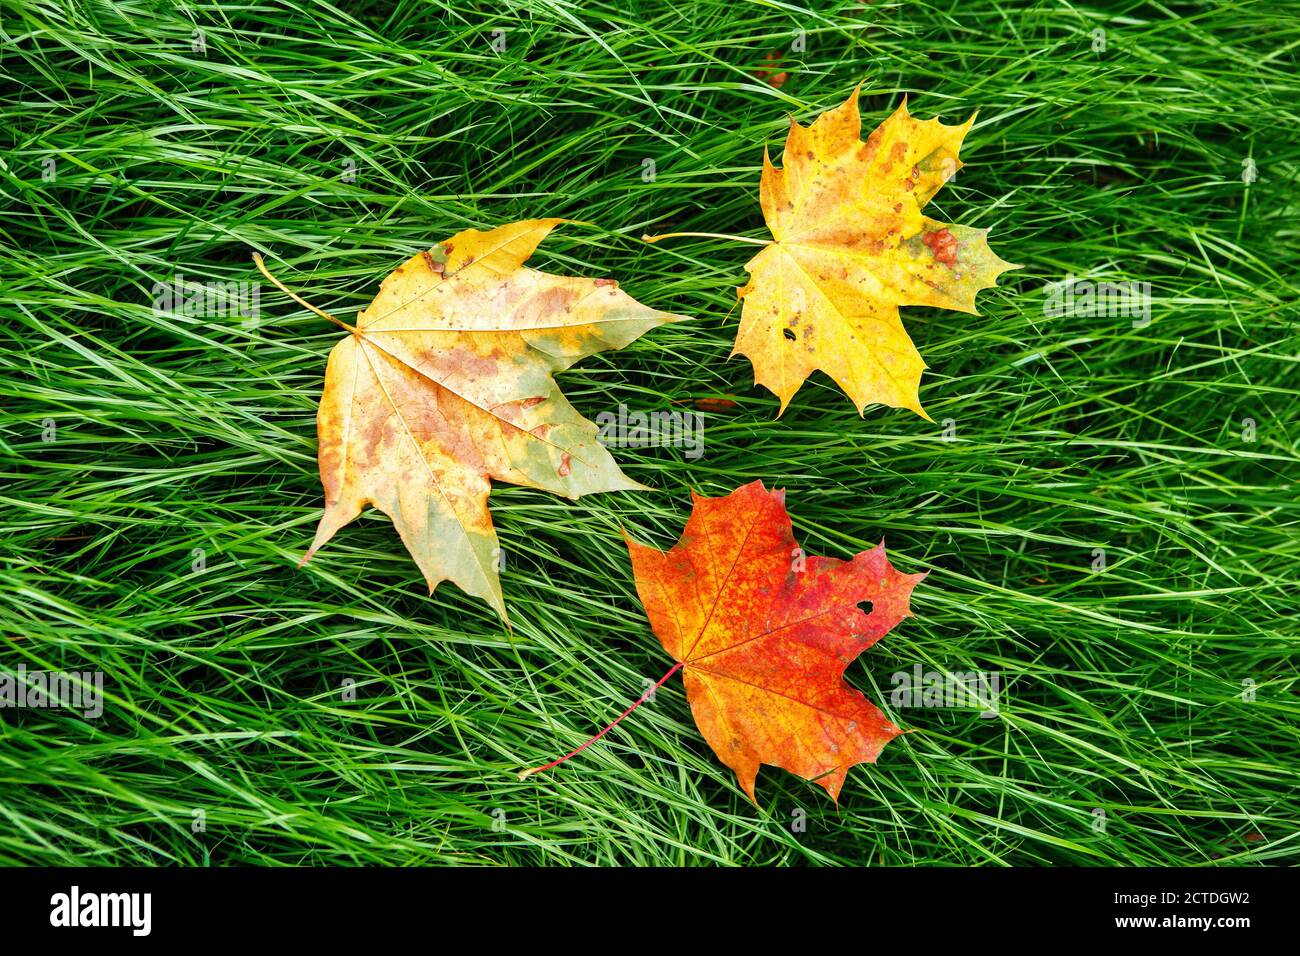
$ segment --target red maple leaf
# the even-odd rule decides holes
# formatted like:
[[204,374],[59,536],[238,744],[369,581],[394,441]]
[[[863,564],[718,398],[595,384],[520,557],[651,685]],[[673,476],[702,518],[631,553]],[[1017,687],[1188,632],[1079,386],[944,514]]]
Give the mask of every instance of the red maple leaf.
[[[910,594],[925,574],[905,575],[891,567],[882,544],[847,560],[805,556],[795,541],[782,490],[769,491],[757,480],[721,498],[694,497],[692,514],[678,544],[666,553],[628,540],[637,588],[655,633],[676,664],[655,687],[682,669],[690,706],[698,727],[721,760],[735,771],[741,786],[753,800],[756,776],[762,764],[781,767],[820,784],[836,801],[850,766],[875,760],[885,745],[902,731],[844,679],[845,667],[910,613]],[[649,696],[650,692],[574,754],[600,738]],[[566,757],[524,775],[561,763]]]

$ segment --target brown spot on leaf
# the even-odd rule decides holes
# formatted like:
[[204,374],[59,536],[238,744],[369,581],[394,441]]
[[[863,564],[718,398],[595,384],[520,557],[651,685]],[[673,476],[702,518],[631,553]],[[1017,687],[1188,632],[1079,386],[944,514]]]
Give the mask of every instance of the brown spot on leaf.
[[863,158],[865,162],[869,162],[873,160],[878,151],[879,145],[883,135],[880,129],[876,128],[868,137],[865,144],[865,148]]
[[923,236],[923,241],[930,249],[935,260],[950,267],[955,266],[958,241],[947,228],[926,232]]
[[571,312],[574,299],[574,291],[564,286],[557,285],[547,288],[535,298],[535,305],[537,312],[541,315],[548,315]]
[[571,471],[570,463],[572,457],[566,452],[562,454],[560,463],[556,473],[561,477],[566,477],[570,475]]

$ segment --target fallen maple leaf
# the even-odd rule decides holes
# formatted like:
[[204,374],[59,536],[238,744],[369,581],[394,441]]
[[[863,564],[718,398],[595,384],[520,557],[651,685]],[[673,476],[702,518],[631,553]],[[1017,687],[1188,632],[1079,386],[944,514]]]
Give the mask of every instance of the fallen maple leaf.
[[[751,280],[737,292],[744,305],[733,355],[745,354],[753,364],[756,382],[779,396],[781,413],[810,374],[820,368],[850,396],[861,415],[869,403],[908,408],[928,419],[917,394],[924,362],[901,323],[899,306],[923,305],[975,314],[975,293],[995,285],[998,274],[1020,267],[1004,262],[987,247],[987,230],[940,223],[920,211],[961,166],[957,152],[975,117],[960,126],[945,126],[936,120],[918,121],[909,116],[906,101],[863,142],[856,89],[844,104],[821,115],[807,128],[792,120],[780,170],[773,166],[765,150],[760,186],[760,203],[773,240],[743,239],[765,246],[745,265]],[[674,235],[715,235],[706,233],[672,233],[646,239],[653,242]]]
[[487,601],[506,618],[498,571],[500,550],[487,504],[491,478],[575,498],[588,493],[646,487],[627,478],[596,438],[597,427],[569,405],[551,376],[589,354],[625,346],[653,327],[680,317],[647,308],[618,289],[616,281],[555,276],[521,267],[560,219],[552,218],[514,223],[485,232],[469,229],[409,259],[382,282],[378,294],[353,327],[321,312],[351,332],[330,354],[318,416],[319,465],[327,506],[304,562],[370,503],[387,513],[432,590],[444,579]]
[[[848,664],[908,615],[912,588],[926,576],[901,574],[890,565],[882,544],[847,561],[824,557],[806,557],[796,544],[782,491],[769,491],[757,480],[721,498],[693,497],[693,510],[680,541],[667,554],[627,539],[638,591],[654,631],[670,656],[678,662],[655,687],[682,669],[689,702],[698,727],[721,760],[735,771],[741,786],[753,801],[756,776],[762,763],[781,767],[820,784],[836,801],[850,766],[875,760],[886,743],[902,732],[842,676]],[[551,768],[598,740],[653,692],[653,688],[611,725],[568,756],[520,776]],[[869,614],[859,605],[871,602]]]

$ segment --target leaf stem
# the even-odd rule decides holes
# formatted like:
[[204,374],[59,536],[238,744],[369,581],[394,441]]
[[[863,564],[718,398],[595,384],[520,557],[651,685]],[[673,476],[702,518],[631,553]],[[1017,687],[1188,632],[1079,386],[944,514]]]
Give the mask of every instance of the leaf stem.
[[517,779],[523,780],[532,775],[546,771],[566,761],[586,749],[604,736],[634,711],[638,707],[652,696],[656,690],[666,682],[679,670],[684,666],[684,662],[678,662],[655,684],[651,687],[634,703],[617,718],[598,733],[570,753],[547,764],[520,772]]
[[252,258],[260,272],[272,283],[283,292],[304,307],[350,332],[355,334],[357,330],[352,326],[338,319],[327,312],[312,305],[290,290],[270,273],[265,266],[261,254],[254,251]]
[[654,243],[664,239],[680,237],[697,237],[723,239],[758,245],[769,245],[774,240],[768,240],[724,234],[705,232],[676,232],[657,235],[643,235],[642,240],[648,243]]

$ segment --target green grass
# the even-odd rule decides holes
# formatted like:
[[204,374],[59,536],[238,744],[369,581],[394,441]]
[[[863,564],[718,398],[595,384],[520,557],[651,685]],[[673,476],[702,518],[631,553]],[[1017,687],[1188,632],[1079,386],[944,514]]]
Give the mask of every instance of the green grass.
[[[31,864],[1231,864],[1295,861],[1300,848],[1297,713],[1297,334],[1300,8],[1294,3],[830,3],[655,2],[373,3],[66,3],[6,0],[2,9],[0,449],[0,669],[102,669],[108,701],[99,721],[58,710],[0,710],[0,862]],[[448,583],[430,597],[385,516],[371,511],[298,570],[321,509],[313,417],[335,328],[264,284],[261,320],[153,314],[155,280],[256,281],[252,250],[302,296],[344,318],[366,305],[383,277],[410,254],[460,230],[547,214],[581,219],[545,241],[534,267],[617,279],[643,303],[692,317],[560,376],[583,414],[724,395],[738,407],[707,415],[703,458],[670,448],[615,450],[627,473],[656,490],[568,500],[499,485],[490,502],[507,561],[503,584],[514,630]],[[796,532],[809,552],[844,558],[884,538],[900,570],[931,570],[905,622],[849,668],[848,678],[911,732],[850,774],[837,810],[816,785],[767,767],[752,806],[696,731],[678,678],[581,758],[521,783],[514,772],[564,753],[614,717],[670,665],[640,610],[619,528],[666,547],[685,523],[691,489],[715,496],[756,478],[787,489]],[[764,146],[778,162],[786,124],[839,104],[860,80],[868,130],[907,94],[914,113],[957,123],[978,108],[959,174],[928,210],[938,218],[991,229],[994,251],[1026,267],[979,296],[980,317],[913,307],[903,317],[927,363],[921,397],[936,422],[873,405],[862,419],[826,377],[815,375],[781,419],[744,359],[728,360],[749,246],[699,238],[645,245],[641,233],[684,229],[765,236],[756,193]],[[890,707],[891,672],[923,668],[999,671],[1007,684],[1000,713]],[[1152,319],[1044,315],[1044,285],[1070,275],[1152,283]],[[777,47],[790,77],[778,90],[751,75]]]

